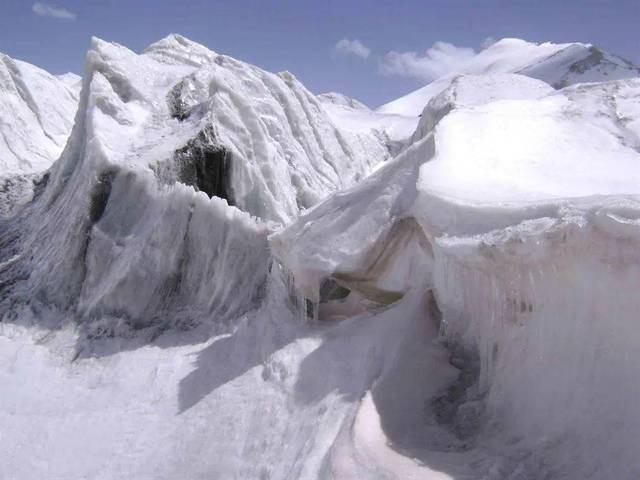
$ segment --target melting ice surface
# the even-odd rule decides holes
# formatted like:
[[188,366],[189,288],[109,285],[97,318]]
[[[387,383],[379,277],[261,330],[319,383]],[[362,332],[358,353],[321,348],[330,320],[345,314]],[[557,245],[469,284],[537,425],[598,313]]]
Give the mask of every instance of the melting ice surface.
[[[0,441],[0,477],[15,479],[363,479],[633,479],[640,471],[636,449],[640,436],[639,296],[640,274],[640,82],[636,67],[586,44],[538,45],[507,39],[484,51],[465,70],[427,86],[429,95],[413,94],[377,111],[336,93],[313,96],[291,73],[272,74],[172,34],[138,55],[122,46],[93,40],[74,124],[63,153],[33,190],[33,201],[8,208],[0,226]],[[74,84],[74,78],[58,78],[55,89]]]

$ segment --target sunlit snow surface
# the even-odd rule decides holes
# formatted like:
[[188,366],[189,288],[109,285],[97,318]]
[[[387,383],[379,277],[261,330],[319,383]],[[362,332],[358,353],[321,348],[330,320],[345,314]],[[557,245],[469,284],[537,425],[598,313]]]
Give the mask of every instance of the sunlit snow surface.
[[[537,45],[511,40],[497,43],[491,58],[501,70],[449,78],[417,109],[423,117],[374,111],[340,94],[311,95],[291,74],[270,74],[172,34],[141,53],[95,39],[89,53],[78,115],[64,152],[28,206],[0,223],[0,386],[0,477],[10,479],[409,479],[566,480],[635,479],[638,475],[640,372],[638,314],[640,310],[640,79],[557,88],[576,71],[558,52],[589,47]],[[548,77],[513,75],[515,46],[519,68],[542,64]],[[631,67],[600,62],[591,67],[627,77]],[[75,86],[73,76],[58,81]]]
[[405,96],[381,106],[377,112],[414,116],[419,115],[427,101],[447,87],[451,79],[459,74],[476,74],[480,75],[500,73],[517,73],[541,80],[556,88],[560,88],[577,83],[603,81],[637,77],[640,73],[637,67],[623,59],[603,51],[592,45],[579,43],[561,44],[545,43],[537,44],[517,39],[509,38],[500,40],[479,53],[452,73],[425,86]]
[[80,90],[80,77],[71,73],[56,77],[28,63],[13,59],[0,52],[0,216],[6,216],[32,199],[35,184],[39,181],[44,173],[61,154],[72,127]]
[[0,175],[33,173],[46,170],[61,153],[73,124],[79,94],[78,77],[72,74],[57,78],[38,68],[25,62],[19,61],[0,53]]

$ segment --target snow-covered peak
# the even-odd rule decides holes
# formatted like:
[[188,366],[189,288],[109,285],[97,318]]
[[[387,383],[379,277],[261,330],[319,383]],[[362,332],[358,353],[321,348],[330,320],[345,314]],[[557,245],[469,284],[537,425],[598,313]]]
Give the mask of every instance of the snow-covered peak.
[[69,84],[68,79],[62,80],[35,66],[0,53],[0,139],[0,175],[26,174],[44,171],[60,155],[71,129],[78,99],[77,88]]
[[381,106],[377,112],[418,116],[431,98],[441,92],[457,74],[469,74],[517,73],[541,80],[556,88],[560,88],[576,83],[602,81],[636,77],[640,75],[639,68],[617,56],[607,53],[590,44],[576,43],[555,44],[550,42],[538,44],[514,38],[506,38],[495,43],[480,52],[453,72],[407,95]]
[[159,61],[171,63],[175,62],[189,64],[195,66],[201,66],[211,62],[216,57],[216,53],[204,46],[187,38],[177,34],[171,34],[166,37],[152,44],[144,50],[143,54],[152,55]]
[[318,95],[318,99],[323,103],[345,106],[357,110],[362,110],[366,111],[371,110],[366,105],[359,101],[342,94],[335,92],[329,92]]
[[70,88],[77,92],[79,96],[82,81],[82,77],[72,72],[68,72],[60,75],[55,75],[58,79]]
[[504,38],[494,43],[481,51],[465,65],[461,68],[467,73],[484,73],[515,72],[529,65],[534,64],[547,58],[573,45],[585,48],[589,46],[578,43],[569,43],[557,44],[550,42],[546,42],[538,44],[515,38]]
[[578,83],[597,82],[631,78],[640,76],[640,69],[627,60],[604,51],[595,46],[588,44],[573,43],[554,54],[535,64],[529,65],[521,69],[517,73],[540,79],[556,88],[560,88]]

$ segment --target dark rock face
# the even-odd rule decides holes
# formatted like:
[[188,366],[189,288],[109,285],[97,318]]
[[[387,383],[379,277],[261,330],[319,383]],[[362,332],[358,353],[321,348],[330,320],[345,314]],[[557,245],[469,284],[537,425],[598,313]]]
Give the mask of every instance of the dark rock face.
[[184,147],[176,151],[175,156],[177,171],[177,181],[192,186],[197,190],[205,192],[210,198],[214,196],[225,199],[230,205],[234,205],[231,186],[231,155],[226,148],[215,142],[215,134],[211,125],[202,131]]
[[602,62],[604,59],[604,54],[599,50],[595,47],[591,46],[589,49],[589,54],[583,59],[571,65],[569,69],[572,73],[582,74],[586,72],[586,71]]
[[92,225],[98,222],[104,213],[111,193],[112,185],[117,173],[117,169],[110,169],[102,172],[99,176],[96,184],[91,195],[90,204],[89,215]]
[[188,118],[190,114],[190,110],[182,97],[182,90],[185,82],[181,81],[172,88],[167,95],[167,103],[171,117],[182,121]]
[[468,348],[460,343],[448,343],[447,346],[450,351],[450,364],[459,370],[458,379],[443,392],[431,400],[431,406],[436,421],[451,430],[457,438],[464,442],[457,447],[461,450],[466,450],[473,447],[473,441],[483,425],[484,403],[484,394],[479,390],[480,360],[477,350]]
[[340,285],[332,279],[328,278],[321,283],[319,295],[320,297],[320,303],[343,300],[350,294],[350,290]]

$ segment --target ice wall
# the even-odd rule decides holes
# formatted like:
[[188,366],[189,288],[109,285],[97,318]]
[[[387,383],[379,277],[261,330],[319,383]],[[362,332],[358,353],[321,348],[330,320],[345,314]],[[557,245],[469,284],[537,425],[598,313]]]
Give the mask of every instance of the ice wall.
[[273,74],[209,50],[178,35],[170,35],[138,55],[122,46],[93,39],[87,58],[79,110],[69,143],[38,191],[40,196],[20,216],[6,222],[4,258],[5,316],[19,308],[55,308],[71,312],[80,320],[91,320],[96,336],[150,327],[161,329],[198,325],[204,317],[222,325],[260,304],[270,260],[266,237],[278,222],[287,222],[335,190],[354,183],[389,154],[384,144],[373,134],[341,131],[328,117],[315,97],[289,73]]
[[[323,307],[320,288],[329,278],[350,292],[343,301],[375,313],[390,308],[384,298],[367,297],[362,285],[396,293],[397,297],[421,295],[423,316],[439,320],[442,340],[452,349],[452,363],[473,375],[450,387],[462,393],[422,397],[426,403],[441,399],[435,416],[444,419],[469,452],[501,452],[520,461],[476,466],[475,474],[495,478],[536,478],[536,472],[555,478],[632,478],[640,468],[633,447],[640,435],[637,402],[640,367],[634,356],[639,343],[636,322],[640,299],[634,292],[640,278],[638,250],[640,206],[637,190],[636,108],[632,101],[639,84],[634,80],[576,87],[536,98],[536,82],[529,98],[493,99],[489,89],[473,89],[479,95],[471,105],[464,105],[464,90],[449,95],[451,104],[440,116],[433,101],[434,117],[420,140],[357,187],[329,199],[288,228],[270,237],[273,250],[292,273],[300,291],[322,311],[331,313],[320,320],[339,320],[338,307]],[[366,417],[376,419],[383,404],[373,399]],[[518,110],[518,123],[499,120],[513,108]],[[574,155],[583,161],[584,173],[572,165]],[[471,86],[476,79],[461,77],[459,83]],[[511,168],[518,168],[523,176],[510,176]],[[526,185],[517,182],[534,177],[537,181]],[[601,145],[610,145],[605,155]]]

